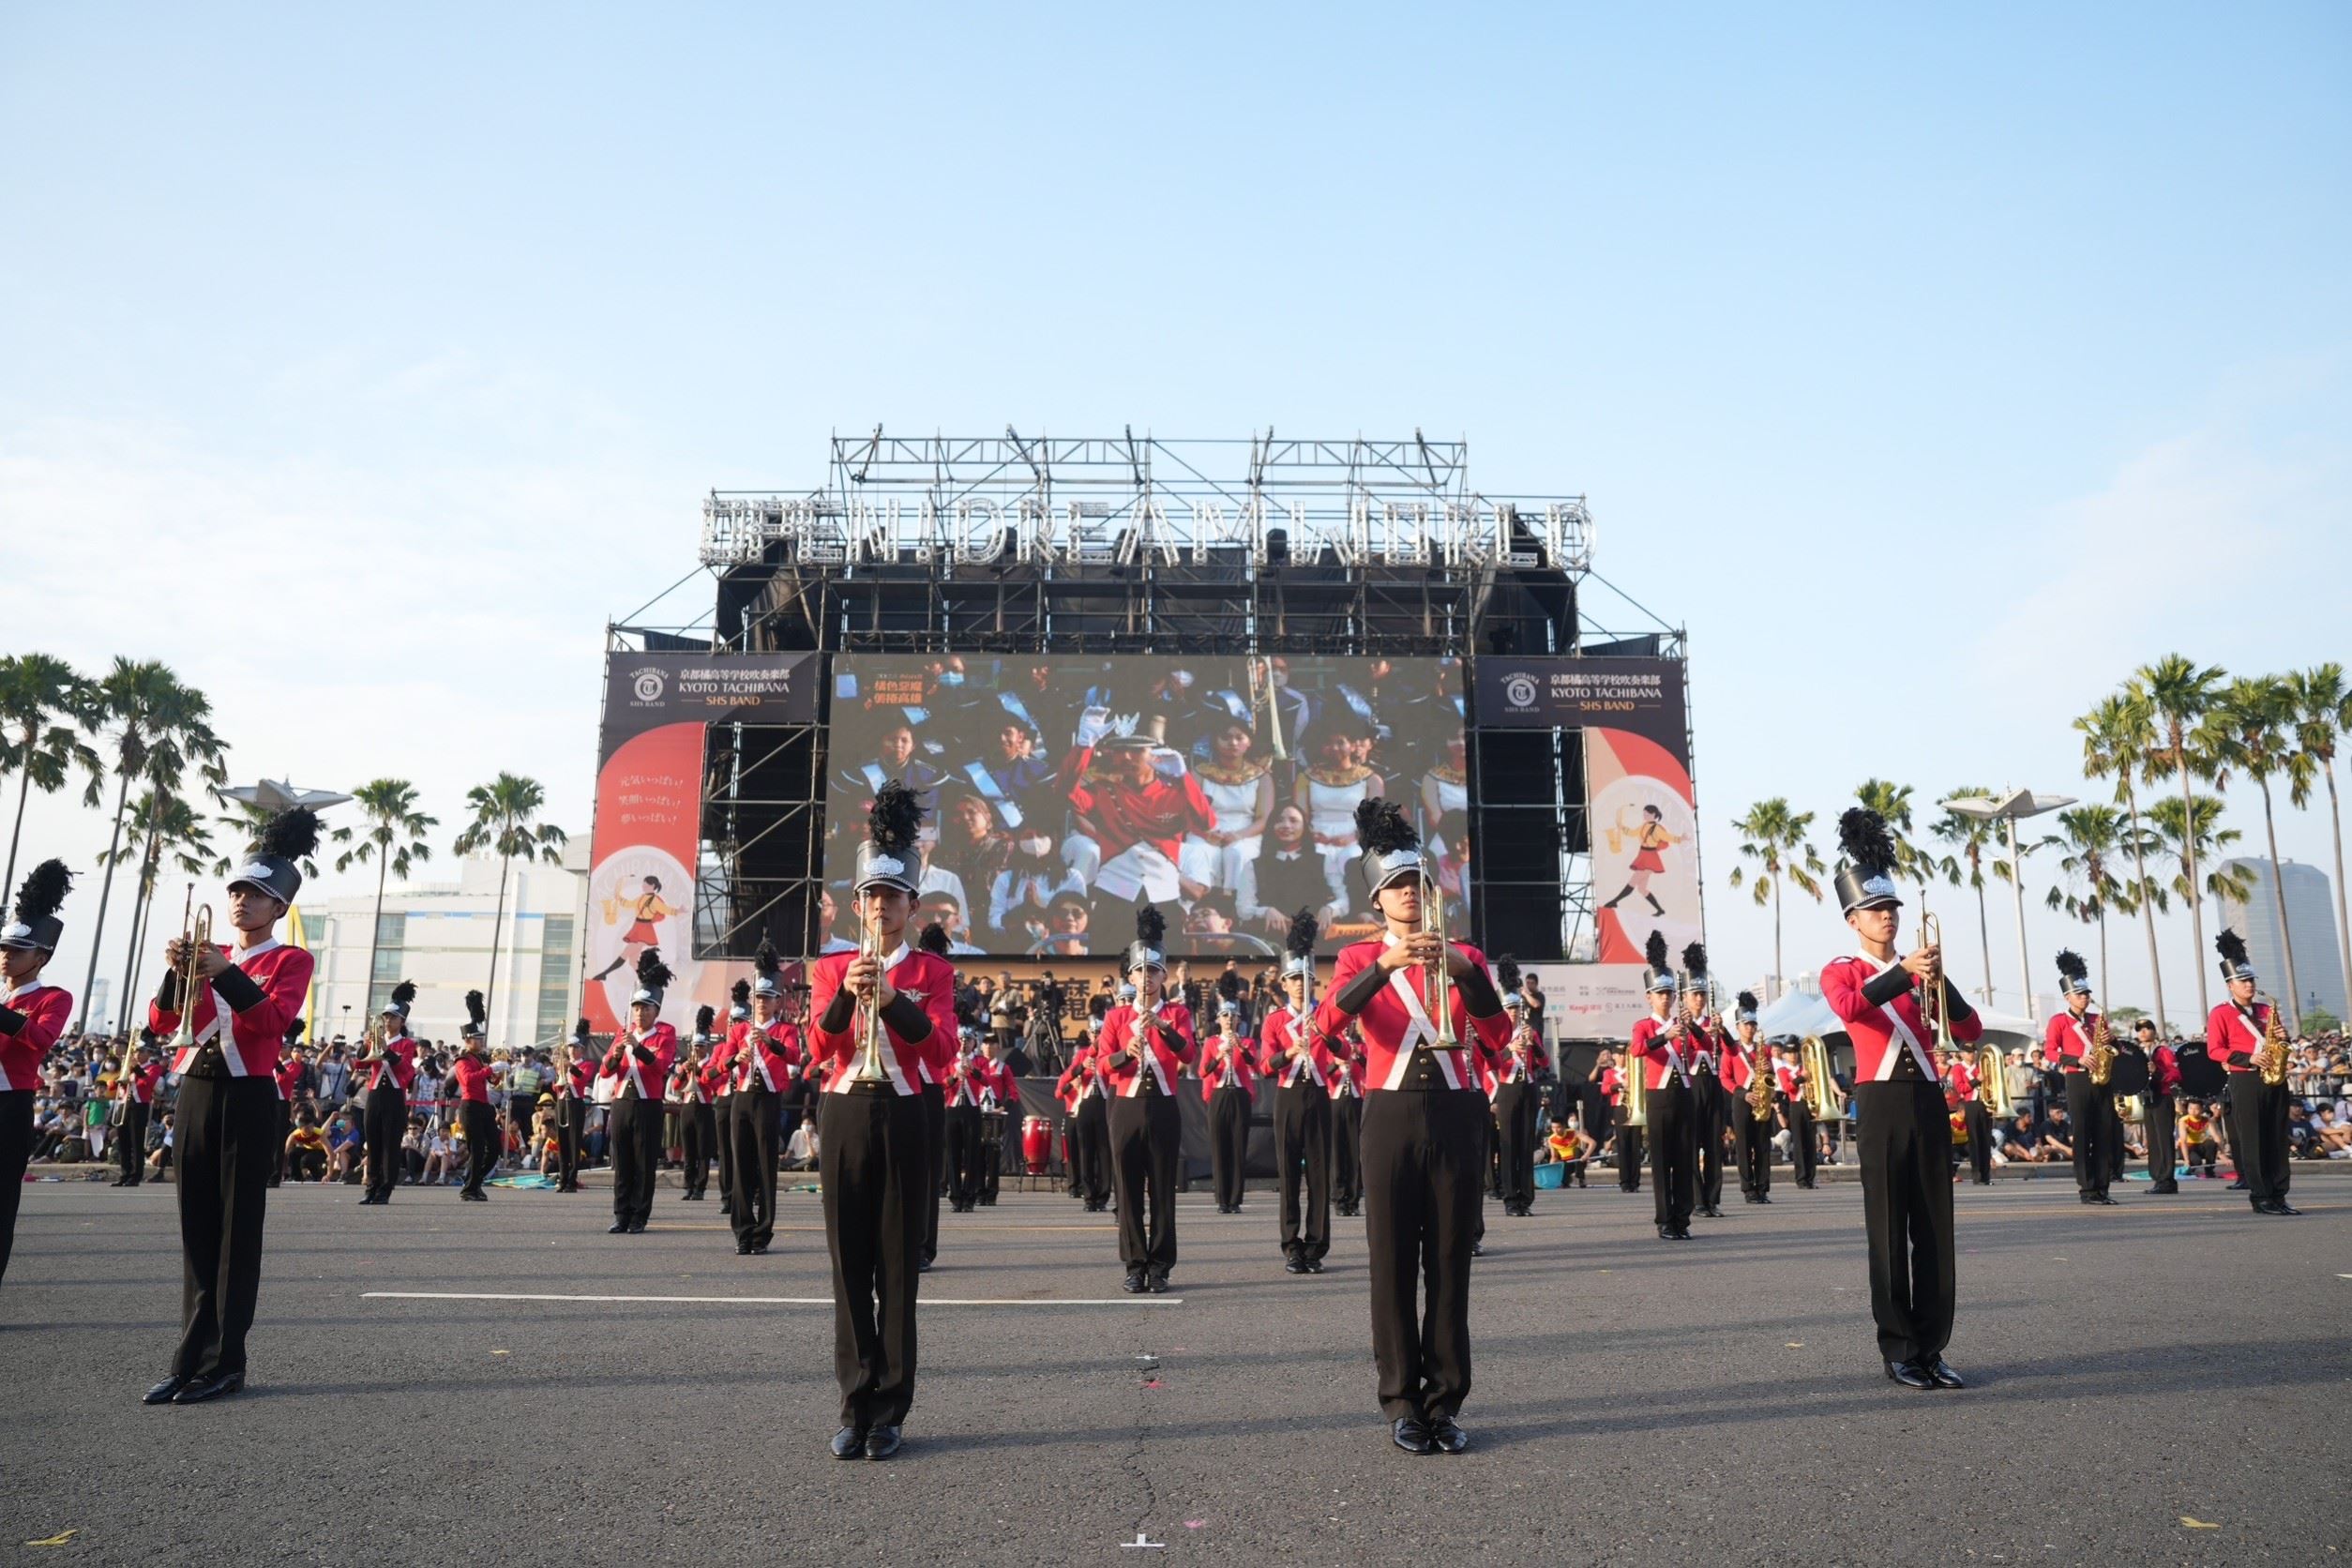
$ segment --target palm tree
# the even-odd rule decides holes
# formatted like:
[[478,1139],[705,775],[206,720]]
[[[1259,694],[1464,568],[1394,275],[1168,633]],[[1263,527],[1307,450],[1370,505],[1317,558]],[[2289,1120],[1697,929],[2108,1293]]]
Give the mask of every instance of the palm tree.
[[439,825],[436,818],[416,812],[417,792],[412,784],[396,778],[378,778],[359,787],[353,795],[362,813],[364,826],[355,847],[336,858],[337,871],[374,859],[380,871],[371,932],[366,1003],[372,1018],[372,993],[383,900],[387,871],[396,871],[406,880],[416,863],[430,860],[432,851],[425,836]]
[[[2243,837],[2238,830],[2219,827],[2224,804],[2216,796],[2197,794],[2183,802],[2168,798],[2150,807],[2149,820],[2153,833],[2177,866],[2169,889],[2195,909],[2204,896],[2244,901],[2254,891],[2254,878],[2246,867],[2230,865],[2216,858]],[[2197,867],[2206,867],[2202,888],[2191,880]],[[2194,821],[2194,833],[2183,825]]]
[[[2183,656],[2173,654],[2140,668],[2127,682],[2127,695],[2146,707],[2156,736],[2143,761],[2143,776],[2150,779],[2178,776],[2183,803],[2178,822],[2186,822],[2195,814],[2190,806],[2194,777],[2212,777],[2212,763],[2192,738],[2194,728],[2214,698],[2214,686],[2225,674],[2219,666],[2199,667]],[[2182,846],[2190,857],[2179,881],[2191,909],[2200,1015],[2209,1011],[2201,897],[2195,890],[2197,845],[2192,834]]]
[[2287,675],[2294,709],[2299,764],[2290,772],[2290,800],[2299,809],[2307,807],[2313,776],[2324,778],[2328,793],[2333,838],[2337,927],[2345,995],[2352,995],[2352,921],[2347,921],[2341,815],[2333,765],[2339,741],[2352,727],[2352,687],[2347,686],[2343,665],[2330,662]]
[[27,795],[34,785],[53,794],[65,785],[69,768],[80,767],[87,776],[83,803],[94,807],[102,800],[103,761],[76,731],[95,729],[93,687],[64,660],[39,653],[0,657],[0,769],[16,769],[20,776],[20,794],[4,873],[0,873],[0,889],[14,889],[14,872]]
[[[1818,901],[1822,898],[1820,879],[1828,869],[1806,837],[1816,814],[1793,812],[1786,797],[1774,797],[1753,805],[1745,816],[1732,825],[1741,834],[1741,856],[1760,862],[1761,869],[1753,876],[1753,897],[1758,906],[1771,899],[1774,915],[1774,984],[1777,988],[1782,972],[1781,923],[1781,886],[1786,881]],[[1734,867],[1729,879],[1732,887],[1742,885],[1742,867]]]
[[488,850],[500,855],[501,867],[489,981],[485,988],[485,1005],[494,1003],[496,961],[503,929],[503,908],[508,865],[517,856],[559,865],[566,835],[560,827],[535,822],[545,802],[544,788],[535,780],[501,772],[490,783],[471,789],[466,799],[474,819],[454,841],[453,850],[461,855]]
[[1957,885],[1957,864],[1949,857],[1938,857],[1911,842],[1914,824],[1911,802],[1913,787],[1873,778],[1867,779],[1855,791],[1859,804],[1878,813],[1885,822],[1895,845],[1897,860],[1895,869],[1898,876],[1918,882],[1923,898],[1927,885],[1932,877],[1941,876]]
[[2098,927],[2100,949],[2100,995],[2109,996],[2110,986],[2105,918],[2110,907],[2132,913],[2137,905],[2133,886],[2118,879],[2112,870],[2116,858],[2132,849],[2126,817],[2108,806],[2084,805],[2059,812],[2056,820],[2062,832],[2044,836],[2042,845],[2064,851],[2058,867],[2068,884],[2063,888],[2054,885],[2045,897],[2046,906]]
[[[1993,1005],[1993,988],[1989,954],[1989,933],[1985,896],[1985,856],[1988,851],[1998,852],[2002,843],[1998,819],[1968,817],[1946,809],[1930,830],[1940,840],[1956,845],[1967,867],[1967,885],[1975,891],[1979,907],[1981,957],[1985,979],[1981,994],[1986,1006]],[[1947,792],[1939,804],[1956,799],[1991,797],[1997,792],[1981,787],[1965,787]]]
[[92,953],[83,989],[82,1014],[74,1028],[78,1033],[87,1027],[89,1001],[115,867],[119,858],[129,789],[135,778],[173,792],[188,763],[194,763],[208,786],[225,781],[224,746],[209,727],[209,701],[159,661],[134,661],[117,655],[111,671],[98,683],[97,712],[101,723],[114,725],[113,770],[119,785],[98,909],[92,931]]
[[2146,701],[2128,686],[2123,691],[2102,700],[2090,712],[2075,719],[2073,727],[2084,734],[2084,769],[2088,778],[2117,778],[2116,799],[2125,807],[2134,867],[2132,901],[2141,912],[2160,1036],[2170,1037],[2162,982],[2154,914],[2165,902],[2164,891],[2149,879],[2144,858],[2150,842],[2136,802],[2133,776],[2155,746],[2154,718]]
[[2289,1021],[2299,1034],[2300,994],[2286,912],[2270,785],[2271,776],[2295,766],[2299,752],[2291,742],[2295,714],[2292,695],[2283,678],[2266,676],[2234,680],[2222,691],[2200,726],[2205,746],[2224,771],[2235,770],[2256,782],[2264,803],[2266,831],[2273,890],[2283,942]]

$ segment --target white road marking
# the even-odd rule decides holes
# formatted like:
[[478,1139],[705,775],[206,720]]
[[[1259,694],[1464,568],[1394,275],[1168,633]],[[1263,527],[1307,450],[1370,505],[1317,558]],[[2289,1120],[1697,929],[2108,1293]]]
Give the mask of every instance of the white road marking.
[[[482,1301],[606,1304],[739,1304],[744,1305],[833,1306],[832,1297],[745,1297],[680,1295],[582,1294],[411,1291],[363,1291],[362,1299],[437,1301]],[[1159,1296],[1138,1298],[1072,1299],[968,1299],[922,1297],[917,1304],[922,1306],[1049,1307],[1143,1306],[1167,1307],[1184,1304],[1184,1297]]]

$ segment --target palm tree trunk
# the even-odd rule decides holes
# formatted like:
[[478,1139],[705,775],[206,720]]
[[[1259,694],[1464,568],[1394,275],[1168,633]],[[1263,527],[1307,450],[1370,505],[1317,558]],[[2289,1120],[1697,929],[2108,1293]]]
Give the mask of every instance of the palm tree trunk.
[[80,1018],[75,1026],[76,1034],[85,1033],[89,1015],[90,992],[93,986],[102,933],[111,896],[111,885],[114,869],[113,857],[119,848],[123,816],[127,807],[128,773],[120,776],[117,803],[101,890],[101,897],[92,932],[92,951],[82,991]]
[[2105,904],[2103,898],[2099,903],[2098,926],[2100,940],[2100,994],[2103,999],[2109,998],[2109,957],[2105,918]]
[[496,970],[503,930],[503,910],[509,857],[502,856],[500,883],[498,891],[490,958],[490,978],[485,989],[485,1015],[494,1017],[490,1010],[494,1004],[494,992]]
[[2344,862],[2339,801],[2330,758],[2326,774],[2329,802],[2333,845],[2340,957],[2346,997],[2352,997],[2352,922],[2347,922],[2344,880]]
[[369,1010],[367,1017],[372,1021],[373,989],[381,926],[381,915],[388,860],[388,846],[380,843],[376,846],[379,863],[379,883],[375,898],[363,1000],[363,1006]]
[[[2120,770],[2133,832],[2133,849],[2160,1036],[2168,1038],[2171,1033],[2165,1012],[2154,918],[2154,908],[2145,867],[2140,820],[2127,765]],[[2347,972],[2352,973],[2352,960],[2347,960]]]
[[124,1002],[122,1017],[128,1021],[128,1002],[135,981],[140,938],[140,927],[153,889],[158,853],[160,799],[157,796],[151,806],[146,844],[140,860],[140,871],[134,883],[129,939],[127,944],[122,995]]
[[2204,959],[2206,942],[2204,935],[2202,905],[2203,891],[2198,881],[2195,856],[2194,798],[2191,777],[2182,746],[2177,738],[2173,754],[2181,778],[2184,803],[2184,830],[2182,855],[2193,923],[2194,962],[2193,966],[2198,984],[2198,1008],[2201,1015],[2210,1014]]
[[1780,880],[1775,878],[1773,883],[1774,936],[1773,995],[1770,1000],[1777,1000],[1783,986],[1782,918]]
[[[23,820],[29,792],[30,771],[29,765],[21,772],[19,803],[15,815],[5,876],[0,876],[0,893],[11,893],[15,885],[13,871],[18,853]],[[2332,795],[2332,779],[2329,781]]]
[[2283,877],[2276,841],[2270,792],[2266,776],[2259,780],[2265,806],[2265,820],[2276,908],[2279,916],[2288,994],[2287,1002],[2290,1024],[2298,1034],[2301,1033],[2299,990],[2284,897]]

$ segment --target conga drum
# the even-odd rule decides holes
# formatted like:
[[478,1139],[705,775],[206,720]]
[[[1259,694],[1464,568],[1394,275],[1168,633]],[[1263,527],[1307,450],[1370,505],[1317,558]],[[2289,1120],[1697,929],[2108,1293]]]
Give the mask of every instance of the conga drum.
[[1027,1172],[1033,1176],[1046,1174],[1048,1168],[1051,1145],[1051,1121],[1046,1116],[1032,1116],[1024,1119],[1021,1145],[1024,1163]]

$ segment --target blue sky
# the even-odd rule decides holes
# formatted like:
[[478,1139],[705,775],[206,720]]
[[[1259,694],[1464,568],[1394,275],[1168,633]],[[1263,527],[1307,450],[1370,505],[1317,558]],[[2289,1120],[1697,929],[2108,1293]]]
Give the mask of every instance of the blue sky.
[[[451,821],[466,786],[502,767],[542,776],[564,822],[586,826],[601,626],[690,567],[702,490],[816,482],[833,429],[1245,433],[1464,435],[1480,489],[1587,491],[1601,523],[1600,570],[1690,630],[1714,943],[1731,970],[1761,972],[1768,927],[1724,882],[1733,815],[1772,792],[1832,812],[1862,776],[2073,788],[2078,750],[2065,722],[2142,660],[2174,648],[2247,671],[2344,657],[2352,348],[2346,272],[2352,13],[2332,8],[1193,8],[1170,12],[972,8],[15,8],[0,35],[0,499],[12,640],[97,666],[116,652],[166,658],[217,697],[238,770],[329,784],[401,772]],[[1842,947],[1843,926],[1809,907],[1790,921],[1792,971]],[[282,610],[279,641],[231,636],[222,609],[257,593]],[[87,860],[90,820],[37,803],[37,841]],[[2287,816],[2283,848],[2325,862],[2325,817]],[[2117,942],[2118,997],[2140,1001],[2145,964]],[[2176,998],[2188,987],[2186,922],[2165,937]],[[2253,794],[2237,792],[2233,823],[2259,834]],[[2036,912],[2037,964],[2062,933]]]

